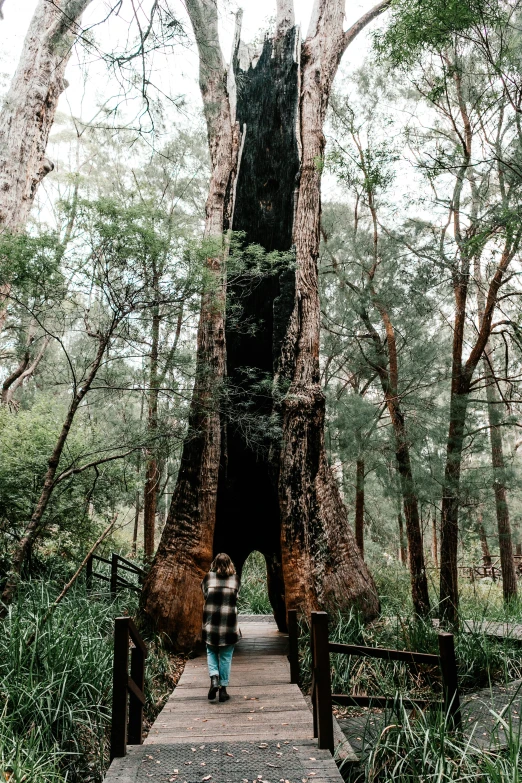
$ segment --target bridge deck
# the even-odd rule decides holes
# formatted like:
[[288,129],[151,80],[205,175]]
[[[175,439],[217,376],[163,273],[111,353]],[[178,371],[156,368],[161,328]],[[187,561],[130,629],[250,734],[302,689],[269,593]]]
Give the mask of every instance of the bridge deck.
[[290,684],[289,664],[286,657],[287,637],[278,632],[274,622],[246,618],[240,622],[243,637],[237,646],[232,665],[229,703],[208,702],[207,696],[209,681],[205,657],[199,657],[188,661],[178,684],[151,729],[143,746],[130,747],[127,757],[113,762],[106,777],[106,783],[136,783],[168,781],[172,783],[262,783],[300,783],[304,780],[317,783],[341,783],[342,778],[329,751],[319,751],[314,737],[311,712],[298,686]]

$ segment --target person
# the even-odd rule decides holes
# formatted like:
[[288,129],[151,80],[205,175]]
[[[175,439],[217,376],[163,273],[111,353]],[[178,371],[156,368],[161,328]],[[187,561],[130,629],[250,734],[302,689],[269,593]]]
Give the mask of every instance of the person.
[[214,700],[219,690],[219,702],[226,702],[230,697],[227,691],[234,648],[238,640],[237,598],[239,589],[239,580],[233,562],[227,554],[219,553],[210,566],[210,570],[201,583],[205,600],[203,616],[202,638],[206,646],[210,685],[208,700]]

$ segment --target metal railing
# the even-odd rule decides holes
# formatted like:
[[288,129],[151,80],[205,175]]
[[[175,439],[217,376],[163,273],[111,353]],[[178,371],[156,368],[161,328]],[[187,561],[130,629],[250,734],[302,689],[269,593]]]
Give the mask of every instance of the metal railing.
[[144,688],[145,672],[145,659],[147,655],[147,649],[131,617],[120,617],[115,619],[114,636],[113,683],[110,759],[126,756],[127,744],[142,744],[143,722],[143,709],[145,702]]
[[314,736],[318,738],[318,748],[328,749],[333,753],[334,743],[332,705],[385,707],[396,702],[396,698],[389,696],[362,696],[339,694],[332,694],[330,658],[331,654],[372,657],[390,661],[396,660],[416,664],[439,666],[442,674],[444,701],[413,699],[403,699],[402,703],[407,707],[435,707],[444,708],[453,728],[458,729],[461,723],[460,704],[453,634],[442,632],[438,633],[439,655],[400,650],[331,643],[328,637],[328,614],[324,612],[311,612],[312,691]]

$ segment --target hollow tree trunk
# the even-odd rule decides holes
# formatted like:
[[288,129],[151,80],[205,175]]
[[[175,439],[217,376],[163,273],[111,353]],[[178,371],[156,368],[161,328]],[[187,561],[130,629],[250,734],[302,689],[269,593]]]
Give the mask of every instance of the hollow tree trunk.
[[364,520],[365,498],[365,464],[364,459],[358,459],[356,463],[356,481],[355,504],[355,535],[356,541],[362,556],[364,557]]
[[[54,165],[45,157],[49,133],[53,123],[59,98],[66,86],[64,75],[78,31],[78,23],[84,11],[92,0],[39,0],[23,45],[22,54],[0,114],[0,227],[15,232],[25,225],[38,185]],[[0,287],[0,332],[5,322],[5,302],[11,288],[5,284]]]
[[[375,586],[359,552],[337,486],[327,462],[324,441],[324,399],[319,380],[319,309],[317,275],[320,205],[320,162],[324,147],[323,124],[331,85],[341,54],[360,27],[342,34],[343,2],[317,0],[311,35],[301,47],[290,0],[279,1],[276,37],[266,41],[254,65],[243,48],[237,46],[233,60],[234,76],[229,76],[230,94],[237,97],[236,114],[242,133],[240,162],[231,212],[233,229],[244,234],[245,244],[257,243],[267,250],[290,251],[295,245],[295,255],[275,271],[253,277],[249,268],[236,274],[227,291],[226,362],[223,340],[219,347],[220,373],[204,372],[212,356],[210,343],[198,345],[198,361],[210,393],[226,371],[229,393],[213,416],[213,452],[202,462],[204,426],[191,420],[191,433],[184,445],[180,472],[160,545],[144,587],[142,607],[160,630],[168,632],[177,648],[190,647],[200,634],[202,600],[200,582],[215,552],[228,551],[239,570],[252,550],[261,550],[266,559],[269,595],[280,629],[286,626],[286,609],[346,608],[357,603],[368,618],[379,610]],[[198,44],[202,71],[224,86],[224,67],[217,38],[217,9],[214,0],[192,0],[187,4]],[[233,146],[232,118],[224,115],[215,123],[208,107],[230,107],[227,89],[214,96],[203,78],[201,82],[211,148],[216,139]],[[190,507],[181,515],[179,495],[188,490],[185,461],[191,458]],[[199,330],[209,329],[209,314],[203,307]],[[205,497],[209,499],[204,521],[197,510]],[[211,200],[213,180],[220,174],[212,158]],[[192,404],[197,405],[200,393],[197,379]],[[229,227],[225,214],[216,236]],[[232,161],[228,181],[233,182]],[[237,328],[237,320],[249,328]]]

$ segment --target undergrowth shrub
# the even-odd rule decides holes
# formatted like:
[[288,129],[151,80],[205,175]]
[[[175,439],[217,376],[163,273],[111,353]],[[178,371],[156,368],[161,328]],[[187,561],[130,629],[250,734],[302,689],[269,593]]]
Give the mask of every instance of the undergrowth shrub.
[[[44,623],[44,617],[57,592],[47,583],[34,582],[22,584],[16,603],[0,627],[0,774],[15,783],[67,781],[71,783],[99,783],[108,764],[114,617],[136,612],[136,598],[121,592],[114,603],[105,596],[86,596],[84,587],[80,585],[69,593]],[[149,635],[146,639],[149,650],[146,671],[146,722],[151,723],[174,686],[182,664],[182,658],[168,655],[157,638]]]
[[241,586],[238,598],[238,612],[245,614],[272,614],[272,608],[268,598],[266,565],[263,555],[257,551],[253,551],[245,562],[241,576]]

